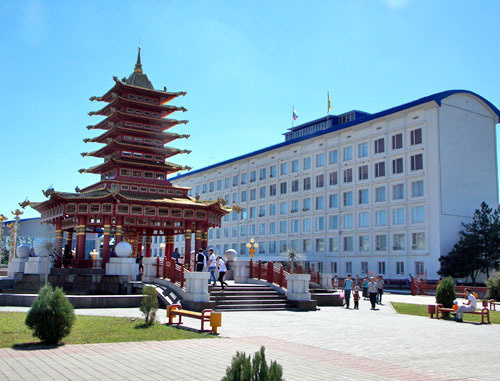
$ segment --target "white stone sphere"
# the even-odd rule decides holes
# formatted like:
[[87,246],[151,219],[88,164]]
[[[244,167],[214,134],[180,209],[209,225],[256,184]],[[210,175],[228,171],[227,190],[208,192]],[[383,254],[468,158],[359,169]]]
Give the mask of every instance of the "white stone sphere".
[[129,257],[132,253],[132,248],[131,244],[125,241],[120,241],[115,247],[115,253],[117,257],[124,258]]
[[224,256],[226,261],[228,262],[232,262],[236,261],[238,255],[236,251],[233,249],[229,249],[225,252]]
[[16,256],[19,258],[25,258],[29,257],[31,250],[29,246],[25,244],[23,244],[17,247]]

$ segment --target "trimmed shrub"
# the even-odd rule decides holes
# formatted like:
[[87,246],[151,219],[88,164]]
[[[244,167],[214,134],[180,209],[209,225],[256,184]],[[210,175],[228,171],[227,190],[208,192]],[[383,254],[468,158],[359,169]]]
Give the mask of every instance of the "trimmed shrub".
[[267,364],[265,356],[265,348],[262,346],[254,355],[253,359],[245,354],[244,352],[237,352],[235,356],[233,356],[231,364],[226,370],[226,374],[222,381],[283,381],[283,376],[282,367],[276,362],[272,360],[270,366]]
[[496,276],[489,278],[486,282],[487,292],[486,297],[489,299],[495,299],[496,301],[500,301],[500,274],[499,272]]
[[[452,277],[447,277],[440,282],[437,288],[436,293],[436,302],[443,305],[443,307],[448,308],[452,308],[454,300],[456,299],[456,293],[454,287],[454,281]],[[445,313],[446,317],[450,313]]]
[[63,338],[69,334],[73,325],[75,318],[73,307],[66,297],[62,289],[56,286],[55,291],[50,284],[47,284],[41,288],[39,293],[28,313],[26,317],[25,323],[29,328],[33,330],[33,335],[39,338],[45,344],[54,345],[59,343]]
[[143,286],[143,298],[141,303],[140,310],[145,316],[145,324],[148,326],[154,324],[156,316],[157,311],[159,306],[155,287],[151,286]]

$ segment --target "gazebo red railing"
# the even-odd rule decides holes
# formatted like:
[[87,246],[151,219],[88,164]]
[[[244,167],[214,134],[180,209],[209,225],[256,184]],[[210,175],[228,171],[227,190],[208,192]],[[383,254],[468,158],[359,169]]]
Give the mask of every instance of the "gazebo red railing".
[[283,288],[287,288],[286,276],[288,273],[284,270],[283,265],[279,266],[280,267],[275,266],[273,262],[268,262],[264,266],[260,260],[255,263],[252,260],[250,263],[250,277],[255,278],[260,280],[264,280],[270,283],[273,283]]
[[166,279],[182,288],[185,288],[185,280],[184,273],[189,271],[182,266],[177,265],[175,259],[166,260],[161,257],[157,257],[156,268],[156,277]]

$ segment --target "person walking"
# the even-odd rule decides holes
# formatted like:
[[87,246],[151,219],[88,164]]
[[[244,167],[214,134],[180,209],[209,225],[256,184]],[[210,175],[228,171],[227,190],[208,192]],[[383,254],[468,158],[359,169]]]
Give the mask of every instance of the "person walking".
[[333,281],[334,289],[337,290],[338,288],[339,281],[337,273],[334,277]]
[[378,279],[376,283],[377,284],[378,302],[379,305],[382,305],[382,297],[384,290],[384,281],[382,275],[379,275]]
[[351,278],[351,274],[348,274],[348,276],[346,280],[344,282],[344,295],[345,303],[346,307],[344,308],[349,309],[350,307],[350,301],[351,291],[353,286],[353,282]]
[[227,270],[226,264],[221,256],[218,256],[216,262],[219,269],[219,274],[218,281],[220,282],[222,290],[224,290],[224,287],[229,285],[224,281],[224,277]]
[[377,285],[374,278],[372,276],[368,285],[368,290],[371,306],[371,310],[375,310],[376,301],[377,293]]
[[177,265],[179,265],[179,262],[180,254],[178,250],[178,248],[174,248],[176,249],[171,253],[171,258],[174,259],[175,259]]
[[368,277],[365,277],[363,280],[362,297],[363,295],[364,300],[368,300],[369,296],[368,295],[368,287],[369,281]]
[[202,249],[200,249],[197,254],[196,256],[196,260],[195,271],[198,272],[202,272],[206,263],[206,258],[204,254]]
[[360,294],[359,296],[360,287],[357,283],[354,287],[353,295],[354,305],[354,309],[359,310],[359,302]]
[[213,249],[209,249],[208,252],[209,252],[208,265],[208,270],[210,273],[210,275],[209,284],[212,280],[213,284],[212,282],[213,287],[216,284],[217,280],[217,278],[215,276],[215,272],[217,264],[216,263],[216,257],[215,257]]

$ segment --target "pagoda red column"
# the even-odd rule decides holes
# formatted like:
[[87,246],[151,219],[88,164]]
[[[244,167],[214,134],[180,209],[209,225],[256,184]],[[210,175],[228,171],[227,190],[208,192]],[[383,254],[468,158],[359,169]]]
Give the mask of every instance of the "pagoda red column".
[[86,230],[86,226],[87,216],[78,216],[76,231],[76,257],[77,261],[81,261],[85,260],[85,252]]
[[73,249],[72,245],[73,233],[72,231],[66,231],[66,241],[65,245],[71,250]]
[[137,235],[136,238],[137,239],[136,244],[136,257],[141,257],[142,255],[142,235]]
[[208,246],[208,229],[204,225],[202,232],[202,246],[203,248],[207,248]]
[[63,235],[61,219],[57,219],[56,221],[55,228],[55,249],[58,255],[61,255],[63,242]]
[[171,256],[171,255],[174,250],[174,236],[171,234],[166,237],[166,240],[167,238],[169,244],[166,247],[167,251],[166,254],[170,260]]
[[186,229],[185,232],[185,254],[184,259],[185,257],[185,263],[188,264],[188,267],[192,266],[191,265],[191,246],[192,230],[188,229]]
[[104,266],[105,264],[109,262],[110,252],[110,245],[111,221],[111,217],[109,216],[104,216],[103,237],[102,258],[102,265]]
[[123,217],[117,217],[116,219],[116,223],[115,242],[115,248],[117,244],[123,240]]
[[195,253],[198,253],[199,251],[202,247],[202,234],[201,225],[199,224],[197,224],[195,234]]
[[144,256],[149,258],[150,256],[151,258],[151,243],[152,239],[150,230],[148,228],[147,233],[147,234],[145,238],[145,252]]

